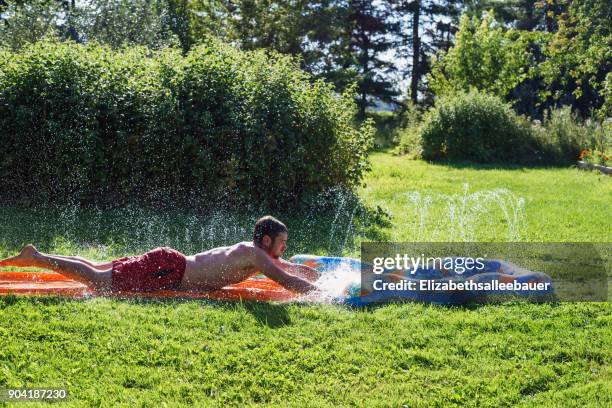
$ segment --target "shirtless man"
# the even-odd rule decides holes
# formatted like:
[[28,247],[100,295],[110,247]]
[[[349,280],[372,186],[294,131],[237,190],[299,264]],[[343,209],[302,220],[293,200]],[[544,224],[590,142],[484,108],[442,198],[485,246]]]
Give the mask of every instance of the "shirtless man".
[[52,255],[43,254],[30,244],[24,247],[18,256],[0,260],[0,266],[35,267],[50,269],[89,286],[100,292],[149,291],[169,289],[193,291],[213,290],[242,281],[254,274],[260,272],[292,291],[299,293],[306,293],[318,289],[312,284],[319,276],[317,271],[306,266],[291,263],[281,259],[286,247],[288,230],[285,225],[273,217],[267,216],[258,220],[255,225],[252,242],[241,242],[232,246],[215,248],[192,256],[186,256],[175,250],[167,247],[157,248],[139,256],[126,257],[105,263],[98,263],[79,257]]

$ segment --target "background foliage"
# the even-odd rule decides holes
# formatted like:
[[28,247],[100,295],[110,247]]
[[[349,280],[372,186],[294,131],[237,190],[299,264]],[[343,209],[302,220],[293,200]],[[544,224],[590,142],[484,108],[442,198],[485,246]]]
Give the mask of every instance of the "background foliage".
[[521,0],[510,2],[483,0],[422,0],[418,1],[330,0],[108,0],[69,1],[61,0],[2,0],[0,4],[0,44],[15,49],[49,35],[84,43],[95,40],[116,48],[125,45],[143,45],[153,49],[179,45],[184,53],[213,36],[245,50],[266,49],[296,56],[301,68],[333,84],[339,93],[356,83],[360,118],[365,118],[365,109],[385,102],[399,108],[407,98],[414,104],[432,105],[440,93],[456,87],[466,90],[466,83],[503,97],[519,112],[541,120],[550,108],[569,105],[583,119],[595,112],[602,120],[611,115],[609,101],[612,37],[609,23],[612,19],[610,4],[604,0]]
[[405,132],[403,143],[407,145],[404,150],[414,150],[414,138],[421,144],[421,153],[423,158],[431,160],[468,160],[481,163],[555,164],[570,164],[575,161],[582,149],[602,148],[610,143],[610,128],[592,121],[582,124],[569,108],[552,110],[547,115],[542,123],[531,123],[528,118],[516,114],[509,105],[497,96],[478,91],[473,87],[469,92],[459,91],[455,94],[448,94],[437,101],[435,107],[429,110],[420,124],[416,127],[409,127]]
[[232,203],[251,202],[267,206],[289,206],[310,194],[334,186],[352,187],[359,183],[366,167],[366,152],[371,142],[371,129],[367,123],[358,129],[353,124],[355,108],[350,94],[336,95],[328,85],[320,81],[311,82],[289,57],[261,52],[242,52],[216,42],[195,47],[184,57],[177,50],[169,49],[153,52],[143,46],[116,51],[96,44],[80,45],[43,41],[16,52],[3,51],[0,61],[0,143],[6,148],[0,163],[1,182],[5,199],[65,200],[68,196],[84,202],[117,203],[134,197],[155,203],[196,198]]
[[476,16],[471,21],[465,14],[461,19],[454,46],[434,64],[430,80],[431,90],[437,95],[443,95],[460,91],[469,91],[472,87],[504,98],[508,96],[511,90],[526,79],[530,61],[526,41],[522,41],[518,32],[511,30],[505,32],[500,26],[494,27],[495,21],[492,13],[487,13],[481,22]]

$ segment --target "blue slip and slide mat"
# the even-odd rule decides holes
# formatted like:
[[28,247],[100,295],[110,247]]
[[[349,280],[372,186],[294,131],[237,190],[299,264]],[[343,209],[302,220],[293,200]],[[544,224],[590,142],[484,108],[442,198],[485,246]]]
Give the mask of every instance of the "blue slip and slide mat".
[[[484,267],[479,270],[472,269],[458,273],[451,269],[437,268],[432,266],[416,268],[415,272],[402,270],[385,270],[381,274],[363,273],[361,261],[352,258],[305,255],[295,255],[289,261],[309,266],[321,272],[323,282],[330,273],[336,276],[326,280],[328,284],[342,286],[341,293],[337,294],[336,300],[349,305],[362,306],[376,303],[398,301],[417,301],[431,303],[453,305],[475,302],[483,302],[506,298],[538,300],[550,300],[555,294],[552,278],[544,273],[526,270],[512,263],[500,260],[488,259],[483,260]],[[411,285],[413,289],[391,290],[380,289],[383,283],[407,286]],[[526,284],[537,285],[544,288],[540,290],[525,290]],[[500,284],[518,289],[503,290],[499,288]],[[452,290],[458,284],[463,284],[463,288]]]

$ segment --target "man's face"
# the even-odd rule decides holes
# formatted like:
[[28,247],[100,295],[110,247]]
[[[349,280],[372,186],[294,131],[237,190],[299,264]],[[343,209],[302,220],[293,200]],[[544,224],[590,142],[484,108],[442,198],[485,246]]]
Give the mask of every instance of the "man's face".
[[273,242],[269,236],[263,236],[263,245],[265,250],[271,257],[276,259],[281,257],[285,251],[287,247],[287,243],[288,235],[286,232],[280,232],[276,237]]

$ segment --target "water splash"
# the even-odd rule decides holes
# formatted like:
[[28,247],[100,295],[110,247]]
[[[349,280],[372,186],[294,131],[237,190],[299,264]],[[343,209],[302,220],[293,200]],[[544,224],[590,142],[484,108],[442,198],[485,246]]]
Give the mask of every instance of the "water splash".
[[290,241],[294,243],[294,238],[298,235],[297,253],[321,253],[332,256],[339,256],[356,253],[359,238],[361,232],[356,221],[359,217],[359,211],[363,206],[356,195],[352,192],[336,187],[324,191],[311,199],[301,214],[293,219],[298,225],[294,222],[290,234]]
[[[436,242],[440,241],[457,242],[473,242],[478,240],[478,233],[484,229],[494,228],[494,218],[501,215],[502,221],[506,226],[505,236],[501,237],[509,242],[518,242],[522,240],[525,224],[525,200],[506,189],[499,189],[470,192],[468,183],[464,183],[462,194],[444,194],[436,193],[424,195],[417,191],[408,193],[408,211],[412,211],[414,215],[414,223],[412,227],[412,241],[417,242],[429,241]],[[434,214],[434,208],[443,209],[441,214]]]
[[361,279],[360,271],[354,269],[347,263],[341,263],[335,270],[324,272],[315,284],[320,289],[306,296],[304,300],[317,303],[340,303],[346,298],[348,289],[354,287],[359,287]]
[[[12,237],[16,242],[10,246],[19,246],[31,241],[44,251],[52,253],[69,253],[95,259],[106,259],[141,253],[159,246],[169,246],[187,254],[197,253],[219,246],[231,245],[241,241],[251,241],[254,221],[267,213],[258,208],[248,208],[237,211],[221,208],[212,208],[205,212],[194,210],[190,211],[179,209],[159,211],[152,211],[133,206],[104,210],[93,207],[84,207],[71,202],[61,205],[51,205],[30,210],[16,210],[0,214],[0,229],[3,237]],[[324,253],[332,255],[343,255],[347,249],[354,250],[354,237],[360,232],[355,223],[358,216],[359,204],[354,195],[335,189],[313,197],[311,205],[306,207],[303,213],[282,220],[288,223],[290,231],[288,256],[298,253]]]

